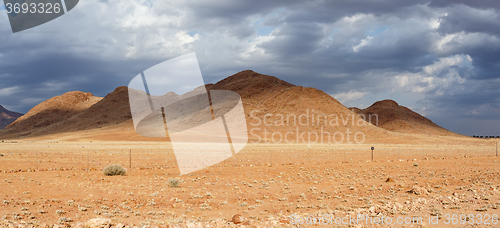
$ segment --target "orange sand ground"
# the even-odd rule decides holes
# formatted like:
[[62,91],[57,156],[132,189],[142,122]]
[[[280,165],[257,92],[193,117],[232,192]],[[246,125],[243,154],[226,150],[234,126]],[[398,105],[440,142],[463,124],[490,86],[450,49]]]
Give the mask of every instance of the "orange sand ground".
[[[337,216],[360,213],[375,216],[420,216],[426,219],[432,214],[442,216],[441,227],[446,227],[443,222],[446,214],[500,214],[500,210],[495,210],[500,206],[499,157],[495,157],[495,141],[485,140],[470,140],[464,143],[447,144],[375,144],[375,160],[371,162],[370,145],[343,145],[263,144],[249,144],[242,152],[218,165],[180,177],[169,142],[155,142],[83,141],[78,142],[60,141],[32,141],[5,141],[0,144],[0,175],[1,187],[0,217],[15,222],[24,221],[39,224],[57,224],[61,217],[71,218],[71,225],[97,217],[110,218],[114,224],[122,223],[139,225],[144,224],[162,226],[166,224],[209,221],[219,219],[227,223],[234,214],[239,214],[256,226],[273,220],[284,226],[294,221],[287,217],[293,214],[331,214]],[[119,163],[128,168],[128,176],[104,176],[101,171],[107,164]],[[181,179],[180,188],[170,188],[168,182],[171,177]],[[419,195],[408,191],[421,188],[425,190]],[[129,168],[130,151],[132,156],[132,168]],[[395,182],[385,182],[390,176]]]

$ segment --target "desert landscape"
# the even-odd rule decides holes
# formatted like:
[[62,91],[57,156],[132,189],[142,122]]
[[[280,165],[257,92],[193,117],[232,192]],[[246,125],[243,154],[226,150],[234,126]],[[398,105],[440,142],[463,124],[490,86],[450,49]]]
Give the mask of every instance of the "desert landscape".
[[[248,126],[249,142],[241,152],[220,163],[187,175],[180,175],[169,138],[148,138],[137,134],[132,123],[126,87],[120,87],[103,98],[84,92],[69,92],[41,103],[0,131],[0,176],[2,201],[0,205],[1,226],[6,227],[300,227],[321,226],[344,227],[497,227],[500,202],[499,161],[496,138],[481,139],[457,134],[442,128],[430,120],[391,100],[380,101],[365,109],[348,108],[329,95],[317,89],[296,86],[276,78],[247,70],[205,87],[209,90],[231,90],[239,93],[242,99]],[[126,168],[126,176],[105,176],[102,170],[110,164],[118,164]],[[301,125],[285,117],[303,115],[307,124]],[[340,124],[330,124],[323,114],[340,117]],[[296,134],[283,140],[283,134],[297,130]],[[335,133],[352,132],[351,139]],[[303,141],[299,132],[305,132],[309,137]],[[376,115],[378,119],[366,120],[369,115]]]

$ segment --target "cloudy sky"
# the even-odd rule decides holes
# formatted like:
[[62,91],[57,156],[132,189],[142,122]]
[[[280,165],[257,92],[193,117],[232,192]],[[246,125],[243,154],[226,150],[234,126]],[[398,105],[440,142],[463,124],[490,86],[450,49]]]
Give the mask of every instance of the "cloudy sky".
[[210,0],[187,1],[183,0],[80,0],[79,4],[69,13],[40,26],[13,34],[4,8],[0,14],[0,103],[10,110],[25,112],[41,101],[68,91],[78,90],[92,93],[97,96],[104,96],[118,86],[127,85],[131,79],[141,71],[165,60],[196,51],[205,83],[215,82],[240,71],[250,69],[260,73],[272,75],[297,85],[313,87],[327,92],[347,106],[367,107],[377,100],[391,99],[424,115],[445,128],[467,135],[500,135],[500,2],[495,0],[468,1],[426,0],[403,1],[399,0],[313,0],[305,1],[283,0],[254,0],[250,1]]

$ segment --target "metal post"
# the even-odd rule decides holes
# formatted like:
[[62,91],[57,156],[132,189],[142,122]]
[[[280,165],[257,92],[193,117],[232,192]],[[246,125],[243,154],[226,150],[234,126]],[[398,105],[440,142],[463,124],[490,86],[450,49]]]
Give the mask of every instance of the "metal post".
[[130,148],[129,157],[129,167],[131,170],[131,150]]
[[36,150],[36,168],[38,171],[38,161],[39,163],[38,158],[37,154],[38,154]]
[[89,163],[90,157],[90,153],[88,150],[87,155],[87,159],[88,157],[87,161],[88,171],[90,171],[90,167]]
[[270,152],[270,161],[269,159],[270,163],[270,166],[272,166],[272,149]]
[[496,156],[498,156],[498,140],[496,143]]

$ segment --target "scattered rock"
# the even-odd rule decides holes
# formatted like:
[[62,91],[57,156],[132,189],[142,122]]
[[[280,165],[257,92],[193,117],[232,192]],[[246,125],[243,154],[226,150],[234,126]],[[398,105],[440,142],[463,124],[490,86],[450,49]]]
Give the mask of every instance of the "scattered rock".
[[476,211],[483,212],[487,211],[488,209],[485,205],[484,207],[478,208],[477,207]]
[[393,178],[389,177],[390,178],[387,178],[385,182],[394,182]]
[[86,226],[90,228],[107,228],[111,227],[111,221],[110,219],[100,218],[95,218],[93,219],[89,219],[91,220],[87,221]]
[[408,193],[412,193],[416,195],[427,195],[428,193],[427,189],[417,186],[413,186],[411,190],[409,191],[408,192]]
[[244,222],[244,218],[239,214],[237,214],[232,217],[232,222],[235,224],[239,224]]
[[61,217],[58,219],[58,223],[61,224],[63,224],[68,223],[73,221],[71,218]]

